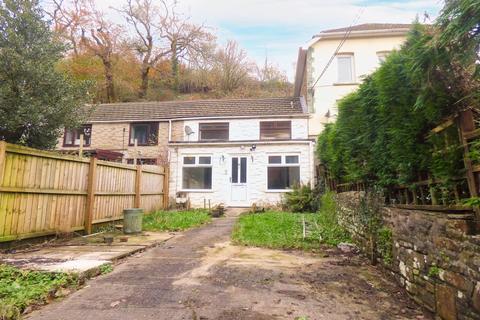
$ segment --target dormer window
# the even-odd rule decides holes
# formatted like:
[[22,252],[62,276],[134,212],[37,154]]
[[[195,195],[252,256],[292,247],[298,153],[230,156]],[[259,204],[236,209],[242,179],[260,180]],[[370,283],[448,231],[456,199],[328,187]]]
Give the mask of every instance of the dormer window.
[[354,56],[352,52],[351,54],[338,54],[337,56],[338,74],[338,83],[353,83],[354,81],[354,59],[353,61]]
[[224,141],[229,140],[229,122],[214,122],[212,123],[199,123],[199,140],[204,141],[212,141],[219,140]]

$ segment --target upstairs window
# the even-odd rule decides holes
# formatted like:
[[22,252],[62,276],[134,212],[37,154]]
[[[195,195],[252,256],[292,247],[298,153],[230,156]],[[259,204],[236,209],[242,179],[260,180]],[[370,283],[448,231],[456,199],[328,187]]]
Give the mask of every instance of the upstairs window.
[[291,140],[291,121],[261,121],[260,124],[260,140]]
[[129,145],[131,146],[135,145],[135,138],[137,141],[137,145],[140,146],[158,145],[158,127],[159,125],[157,121],[153,123],[134,123],[130,124],[130,130]]
[[379,51],[378,53],[377,51],[377,56],[379,63],[383,63],[386,59],[387,57],[390,53],[390,51]]
[[91,140],[92,125],[90,124],[88,125],[84,125],[80,128],[76,129],[65,129],[64,136],[64,141],[63,146],[68,147],[76,147],[80,146],[80,136],[82,133],[84,137],[84,141],[83,145],[86,146],[90,146]]
[[354,70],[353,54],[339,54],[341,55],[337,55],[338,75],[338,83],[353,83],[354,81],[354,74],[353,70]]
[[224,140],[229,140],[229,123],[199,123],[199,140],[203,141]]

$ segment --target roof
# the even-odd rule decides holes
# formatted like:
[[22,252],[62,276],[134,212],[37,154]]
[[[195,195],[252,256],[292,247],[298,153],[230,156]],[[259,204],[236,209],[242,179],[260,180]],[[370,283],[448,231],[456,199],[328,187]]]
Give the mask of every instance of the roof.
[[95,107],[93,112],[89,117],[88,122],[147,121],[186,118],[252,116],[267,116],[290,115],[296,115],[305,113],[304,104],[301,97],[283,97],[281,98],[241,99],[196,100],[188,101],[146,102],[101,104]]
[[[401,24],[381,23],[365,23],[367,24],[363,24],[352,26],[351,29],[352,32],[359,31],[369,31],[388,30],[405,29],[409,29],[413,25],[411,24]],[[322,31],[321,31],[319,35],[326,33],[346,32],[351,28],[349,27],[344,27],[342,28],[330,29]]]

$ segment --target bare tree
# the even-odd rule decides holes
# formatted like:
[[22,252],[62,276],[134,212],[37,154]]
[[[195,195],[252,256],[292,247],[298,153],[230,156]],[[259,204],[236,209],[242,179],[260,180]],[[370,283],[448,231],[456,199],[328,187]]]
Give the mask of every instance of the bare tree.
[[86,9],[86,4],[85,0],[73,0],[66,4],[64,0],[52,0],[51,5],[51,10],[45,12],[52,19],[54,32],[70,44],[74,55],[78,57],[79,51],[79,42],[81,38],[81,27],[87,23],[89,19],[89,13]]
[[152,0],[127,0],[126,6],[119,11],[123,14],[127,22],[134,27],[136,36],[133,45],[141,60],[141,83],[138,96],[141,98],[145,98],[148,89],[150,72],[160,60],[170,56],[172,63],[172,73],[176,78],[178,75],[178,62],[180,58],[190,57],[196,54],[202,54],[205,43],[212,40],[213,36],[206,32],[203,25],[196,25],[188,22],[188,19],[184,19],[175,13],[175,4],[171,5],[164,0],[159,0],[155,2]]
[[246,51],[239,47],[237,42],[231,40],[227,42],[225,47],[218,50],[216,55],[215,64],[215,68],[220,86],[221,89],[226,92],[231,92],[240,87],[247,80],[252,69],[252,64],[248,60]]
[[106,102],[113,102],[116,100],[115,95],[113,68],[113,58],[119,46],[122,29],[119,25],[114,24],[106,19],[103,13],[96,9],[93,0],[89,0],[89,16],[88,23],[82,25],[81,34],[81,44],[88,50],[101,59],[104,69],[106,97]]

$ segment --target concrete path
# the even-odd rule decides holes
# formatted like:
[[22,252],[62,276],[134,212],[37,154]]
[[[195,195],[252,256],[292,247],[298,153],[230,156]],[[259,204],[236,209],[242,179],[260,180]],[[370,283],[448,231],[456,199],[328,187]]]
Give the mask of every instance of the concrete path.
[[89,281],[86,287],[60,301],[55,302],[29,315],[27,319],[67,319],[71,320],[104,319],[222,319],[226,320],[245,319],[265,320],[276,319],[429,319],[403,293],[400,289],[383,278],[381,274],[359,257],[342,255],[334,250],[321,256],[297,252],[292,252],[233,246],[228,241],[236,217],[228,217],[215,220],[209,225],[186,232],[169,240],[164,244],[127,259],[111,273]]

